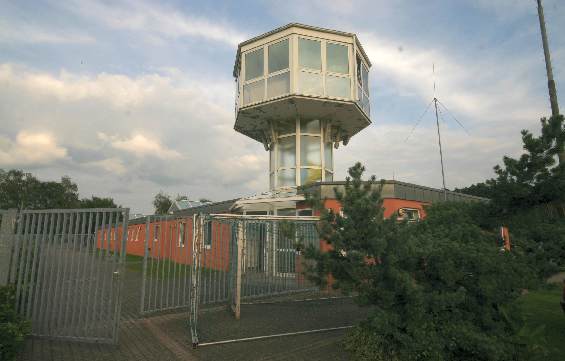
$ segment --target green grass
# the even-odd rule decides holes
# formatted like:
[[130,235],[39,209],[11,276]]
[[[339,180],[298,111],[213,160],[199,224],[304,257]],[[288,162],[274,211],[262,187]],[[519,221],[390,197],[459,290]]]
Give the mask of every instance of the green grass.
[[[167,258],[158,260],[152,260],[153,266],[151,268],[151,261],[148,265],[147,272],[147,277],[154,277],[160,279],[166,279],[176,277],[184,276],[187,271],[191,270],[193,266],[175,262]],[[126,271],[136,273],[142,274],[143,270],[143,257],[135,255],[127,254],[126,257]],[[220,270],[205,268],[201,269],[201,277],[220,277],[224,272]],[[188,270],[184,268],[188,266]],[[211,272],[212,276],[208,276]],[[176,274],[175,271],[175,265],[176,267]]]
[[562,290],[560,285],[549,289],[533,291],[522,297],[519,303],[519,306],[526,323],[526,329],[530,331],[527,336],[528,343],[531,345],[538,345],[545,348],[547,353],[540,359],[547,360],[565,360],[565,313],[561,310],[560,303]]

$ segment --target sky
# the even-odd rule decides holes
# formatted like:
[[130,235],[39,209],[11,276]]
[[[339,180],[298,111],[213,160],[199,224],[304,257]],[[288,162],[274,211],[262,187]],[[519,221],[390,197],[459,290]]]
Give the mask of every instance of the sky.
[[[0,1],[0,169],[23,169],[45,180],[57,180],[67,174],[78,184],[81,197],[100,196],[110,197],[133,213],[152,213],[152,197],[159,191],[218,201],[256,194],[268,190],[268,154],[261,144],[234,131],[234,82],[232,71],[238,43],[293,21],[357,34],[373,65],[370,71],[371,125],[334,153],[337,181],[345,178],[348,167],[359,161],[366,166],[368,175],[441,188],[441,174],[434,114],[428,112],[413,131],[414,125],[434,97],[433,82],[437,84],[436,96],[446,107],[440,115],[447,188],[463,187],[493,177],[492,169],[506,155],[516,157],[522,153],[520,129],[539,131],[539,117],[550,115],[547,85],[535,0],[410,0],[334,1],[328,0],[244,1],[121,1]],[[565,32],[559,30],[565,22],[565,1],[544,0],[544,6],[559,103],[565,108]]]

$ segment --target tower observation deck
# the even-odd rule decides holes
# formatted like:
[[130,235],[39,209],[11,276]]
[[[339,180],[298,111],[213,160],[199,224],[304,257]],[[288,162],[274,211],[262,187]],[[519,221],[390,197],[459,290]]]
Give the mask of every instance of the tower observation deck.
[[289,24],[239,44],[233,74],[236,80],[236,115],[235,130],[262,143],[269,154],[270,164],[269,168],[270,190],[299,186],[322,181],[332,181],[334,172],[333,150],[341,144],[346,145],[352,137],[371,123],[368,76],[371,64],[355,34],[298,24]]

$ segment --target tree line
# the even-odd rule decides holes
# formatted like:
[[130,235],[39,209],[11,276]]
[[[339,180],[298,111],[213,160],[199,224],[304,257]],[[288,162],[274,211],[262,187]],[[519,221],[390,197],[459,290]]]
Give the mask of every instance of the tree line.
[[85,208],[117,208],[118,206],[111,197],[99,197],[94,195],[89,198],[80,198],[77,184],[72,181],[69,176],[63,176],[60,181],[44,181],[40,180],[30,173],[15,169],[7,170],[0,169],[0,209],[62,209]]

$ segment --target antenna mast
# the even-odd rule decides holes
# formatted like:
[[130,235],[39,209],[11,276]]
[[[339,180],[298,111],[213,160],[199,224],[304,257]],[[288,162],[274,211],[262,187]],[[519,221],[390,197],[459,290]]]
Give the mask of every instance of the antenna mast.
[[[438,108],[438,104],[446,111],[465,132],[469,135],[469,133],[463,125],[447,108],[436,96],[435,66],[435,64],[432,65],[433,75],[433,86],[434,96],[432,100],[428,105],[425,110],[420,116],[415,123],[407,137],[404,142],[407,142],[410,137],[428,111],[433,102],[435,110],[436,125],[437,129],[438,141],[440,157],[442,178],[442,183],[444,196],[444,200],[447,200],[447,191],[445,177],[445,173],[443,155],[440,126],[439,121],[439,117],[442,112]],[[441,115],[444,121],[443,115]]]
[[437,127],[438,141],[440,157],[442,177],[442,181],[444,197],[444,200],[447,200],[447,192],[445,180],[445,175],[443,157],[440,128],[438,114],[438,108],[437,106],[438,100],[436,96],[435,68],[435,64],[433,64],[433,70],[434,80],[433,84],[434,92],[434,99],[433,99],[435,110],[436,125]]

